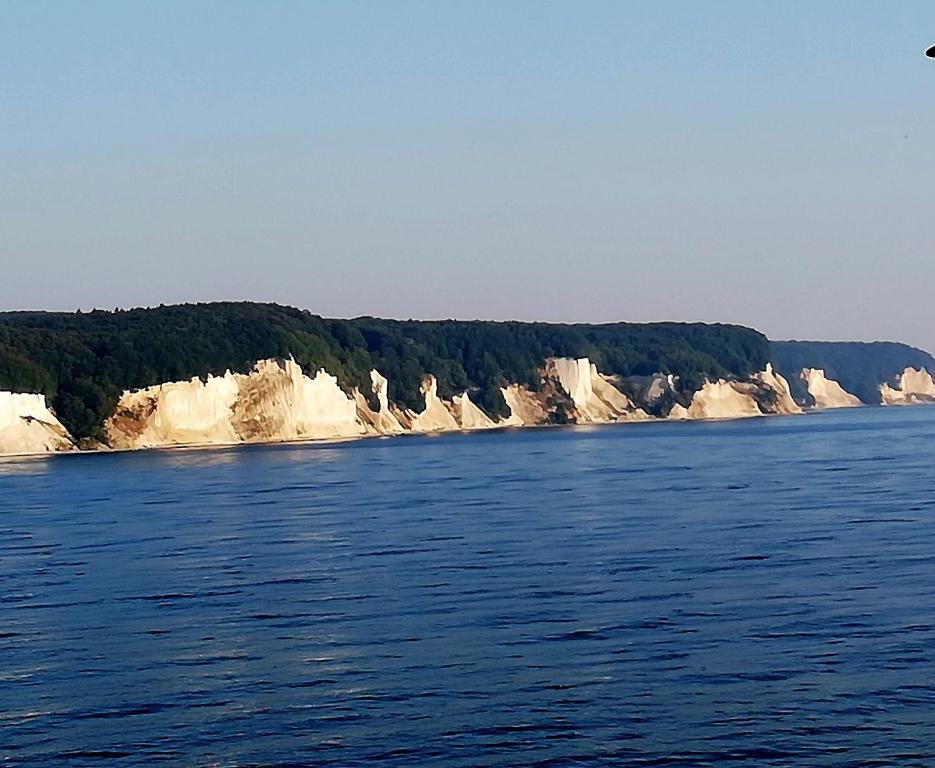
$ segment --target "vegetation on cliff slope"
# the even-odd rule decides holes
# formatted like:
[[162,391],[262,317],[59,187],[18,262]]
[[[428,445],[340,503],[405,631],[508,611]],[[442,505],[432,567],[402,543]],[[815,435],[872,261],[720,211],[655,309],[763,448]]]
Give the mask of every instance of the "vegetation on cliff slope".
[[257,359],[292,355],[308,373],[322,367],[337,376],[342,385],[370,393],[369,370],[375,367],[389,379],[390,398],[403,406],[421,409],[420,380],[425,373],[436,375],[443,398],[470,389],[472,399],[494,417],[508,412],[498,387],[515,382],[538,388],[540,366],[548,356],[590,357],[602,372],[623,375],[674,373],[690,388],[707,377],[744,376],[763,367],[768,358],[769,343],[761,333],[739,326],[671,323],[599,325],[469,321],[397,321],[366,317],[349,320],[326,319],[301,310],[272,304],[216,303],[88,313],[0,312],[0,389],[45,393],[63,424],[77,437],[97,437],[123,390],[231,371],[247,371]]

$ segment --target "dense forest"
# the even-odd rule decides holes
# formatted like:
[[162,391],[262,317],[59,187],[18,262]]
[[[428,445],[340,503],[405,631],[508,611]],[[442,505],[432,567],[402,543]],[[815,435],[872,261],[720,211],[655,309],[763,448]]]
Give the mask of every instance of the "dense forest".
[[880,402],[879,387],[881,383],[894,381],[906,367],[924,368],[935,375],[935,359],[928,353],[904,344],[889,342],[836,342],[783,341],[771,343],[771,355],[773,364],[789,381],[794,395],[800,400],[805,397],[805,388],[798,375],[803,368],[822,368],[827,377],[838,381],[844,389],[860,398],[864,403],[875,404]]
[[68,431],[79,437],[100,437],[100,428],[124,390],[231,370],[245,372],[260,358],[292,356],[308,373],[322,367],[338,377],[342,385],[370,393],[369,370],[376,367],[390,380],[390,399],[404,406],[421,409],[420,380],[426,372],[436,375],[443,398],[469,389],[473,400],[493,416],[507,414],[499,387],[515,381],[536,389],[543,360],[551,356],[590,357],[602,372],[623,375],[674,373],[690,390],[706,377],[745,376],[764,367],[770,346],[763,334],[741,326],[669,323],[592,325],[473,321],[399,321],[365,317],[348,320],[323,318],[302,310],[273,304],[213,303],[84,313],[0,312],[0,389],[45,394]]

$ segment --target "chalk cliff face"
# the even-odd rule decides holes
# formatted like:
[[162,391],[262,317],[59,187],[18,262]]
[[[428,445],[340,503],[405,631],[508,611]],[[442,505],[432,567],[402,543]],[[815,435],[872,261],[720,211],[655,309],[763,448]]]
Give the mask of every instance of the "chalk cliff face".
[[[448,402],[439,397],[435,376],[425,375],[421,388],[425,406],[420,412],[399,408],[389,400],[387,379],[374,369],[370,374],[374,402],[355,389],[348,394],[339,385],[337,378],[322,370],[308,377],[293,360],[260,360],[250,372],[166,383],[123,394],[105,427],[108,445],[118,449],[204,444],[208,445],[385,435],[413,432],[424,433],[544,424],[568,419],[575,423],[599,423],[642,420],[652,418],[617,386],[625,386],[646,408],[656,401],[660,412],[678,397],[676,378],[661,375],[623,381],[602,375],[588,359],[552,358],[544,362],[537,392],[513,383],[500,389],[511,415],[495,422],[463,392]],[[790,394],[788,382],[770,367],[744,381],[707,381],[686,406],[675,403],[666,417],[670,419],[725,419],[802,412]],[[73,448],[71,439],[39,396],[0,393],[0,453],[33,453]],[[925,370],[905,369],[897,389],[883,384],[880,393],[885,403],[935,402],[935,382]],[[859,403],[819,370],[806,369],[802,374],[818,407],[842,407]]]
[[430,375],[423,379],[421,390],[425,399],[425,408],[421,413],[415,414],[410,419],[410,430],[417,432],[457,431],[460,427],[449,408],[437,395],[437,383],[434,376]]
[[532,426],[544,424],[548,421],[548,412],[536,394],[519,385],[512,384],[500,390],[511,412],[510,416],[500,422],[500,426]]
[[294,361],[262,360],[247,374],[226,374],[222,377],[209,376],[205,383],[196,378],[188,382],[171,382],[124,394],[104,428],[109,444],[116,448],[136,448],[193,444],[220,444],[360,436],[368,431],[357,415],[357,404],[338,387],[336,378],[320,370],[313,379],[305,376]]
[[814,408],[819,409],[829,409],[861,406],[861,401],[857,397],[845,391],[837,381],[826,378],[824,370],[807,368],[802,370],[800,376],[806,383],[808,393],[814,401]]
[[[495,423],[465,392],[448,402],[439,397],[436,377],[427,374],[421,386],[425,406],[420,412],[399,408],[389,401],[387,380],[376,369],[369,374],[378,409],[356,389],[347,395],[335,377],[320,369],[313,378],[305,375],[294,361],[260,360],[251,372],[168,383],[124,394],[105,427],[109,445],[118,449],[201,444],[223,444],[351,437],[376,434],[423,433],[537,425],[554,421],[557,409],[574,423],[597,423],[644,420],[651,418],[587,359],[551,358],[542,369],[542,391],[534,392],[515,384],[501,390],[511,415]],[[694,395],[688,407],[673,406],[668,418],[704,419],[755,416],[764,412],[793,413],[801,411],[790,396],[787,382],[769,367],[746,382],[708,382]],[[657,397],[672,396],[675,379],[661,376],[648,379],[642,388]]]
[[251,373],[245,376],[234,376],[240,389],[232,407],[232,424],[240,439],[248,442],[347,437],[365,435],[366,429],[358,419],[356,403],[338,386],[337,378],[320,369],[312,379],[305,375],[294,361],[263,360],[259,362]]
[[573,359],[567,358],[551,358],[546,365],[546,373],[557,380],[560,388],[570,397],[574,405],[576,423],[603,423],[630,420],[644,420],[648,418],[647,414],[633,405],[629,399],[598,372],[596,366],[586,358]]
[[394,434],[403,431],[402,427],[390,410],[388,396],[388,381],[376,370],[371,370],[370,375],[373,392],[377,395],[379,406],[379,420],[376,426],[377,431],[383,434]]
[[47,406],[44,396],[36,394],[16,393],[0,390],[0,454],[9,455],[21,455],[68,451],[74,448],[70,435]]
[[688,408],[675,404],[669,414],[669,419],[728,419],[749,417],[762,415],[755,399],[749,394],[740,391],[730,382],[720,380],[716,382],[707,382],[694,394]]
[[696,419],[724,419],[743,418],[771,414],[801,414],[802,410],[791,396],[788,383],[784,378],[774,372],[769,363],[764,371],[754,374],[747,382],[729,382],[722,380],[715,382],[706,382],[701,389],[695,392],[688,407],[675,403],[667,417],[675,420]]
[[897,388],[892,388],[885,382],[880,388],[881,399],[884,405],[901,405],[935,403],[935,381],[925,368],[920,369],[906,368],[900,376]]
[[465,430],[488,429],[493,428],[497,426],[482,410],[471,401],[466,391],[462,395],[453,397],[452,404],[452,412],[461,429]]
[[391,410],[388,399],[388,380],[375,370],[371,370],[370,375],[373,393],[376,395],[378,403],[378,411],[373,411],[365,397],[355,388],[353,394],[357,408],[358,417],[370,433],[390,435],[400,433],[405,430],[395,415]]
[[201,443],[217,444],[239,442],[231,422],[232,408],[239,390],[236,378],[229,372],[222,377],[209,377],[204,383],[196,377],[190,381],[163,384],[124,394],[118,402],[115,412],[105,425],[105,433],[111,446],[118,449]]
[[784,415],[801,414],[803,410],[792,397],[788,381],[781,375],[775,372],[771,364],[767,363],[765,370],[755,374],[752,378],[754,385],[770,393],[769,402],[762,408],[765,412]]

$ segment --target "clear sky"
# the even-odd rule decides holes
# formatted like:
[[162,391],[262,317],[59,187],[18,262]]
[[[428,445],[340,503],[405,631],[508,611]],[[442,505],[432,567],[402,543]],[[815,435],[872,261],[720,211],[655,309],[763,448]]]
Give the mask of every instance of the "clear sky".
[[0,308],[88,309],[214,299],[276,300],[331,316],[449,317],[570,321],[706,320],[751,324],[775,338],[895,339],[935,349],[935,63],[922,55],[935,40],[935,2],[696,2],[483,2],[366,2],[5,0],[0,6]]

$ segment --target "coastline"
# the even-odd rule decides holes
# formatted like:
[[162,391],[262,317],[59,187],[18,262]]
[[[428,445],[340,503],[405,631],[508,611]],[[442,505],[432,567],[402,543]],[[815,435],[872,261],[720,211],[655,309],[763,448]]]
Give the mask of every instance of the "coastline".
[[[312,445],[319,446],[336,445],[374,439],[427,438],[456,435],[466,436],[483,433],[532,430],[615,428],[629,426],[642,426],[666,424],[695,424],[741,422],[749,422],[780,417],[804,417],[839,411],[859,411],[888,408],[882,405],[862,404],[852,408],[805,408],[799,413],[763,413],[752,416],[738,416],[685,419],[653,418],[642,420],[629,420],[583,423],[512,425],[506,424],[486,428],[439,430],[421,432],[409,431],[393,434],[370,433],[352,436],[253,441],[185,443],[144,447],[76,449],[68,451],[52,451],[28,453],[0,453],[0,463],[35,460],[48,458],[102,455],[141,454],[153,452],[192,452],[216,450],[229,450],[249,447],[298,446]],[[909,405],[934,405],[930,403],[914,403]]]
[[[355,386],[349,393],[322,368],[311,378],[291,359],[258,361],[250,373],[164,383],[142,389],[125,391],[104,424],[101,439],[72,437],[40,395],[6,393],[2,447],[16,450],[0,453],[0,460],[36,458],[56,454],[124,453],[151,450],[209,450],[251,445],[327,445],[375,437],[451,434],[536,427],[591,426],[692,421],[728,421],[792,415],[875,405],[852,396],[818,370],[802,370],[815,401],[810,407],[793,399],[789,382],[768,363],[763,370],[742,379],[706,381],[689,396],[677,391],[675,378],[657,373],[640,387],[617,377],[603,375],[588,358],[546,358],[536,390],[512,383],[499,389],[511,415],[494,419],[471,401],[467,390],[446,400],[438,395],[435,375],[423,374],[421,390],[425,408],[419,412],[391,403],[387,395],[388,381],[374,368],[370,373],[377,411]],[[926,371],[905,370],[897,390],[881,384],[882,402],[875,406],[933,404],[935,383]],[[817,394],[811,389],[816,380],[821,387]]]

